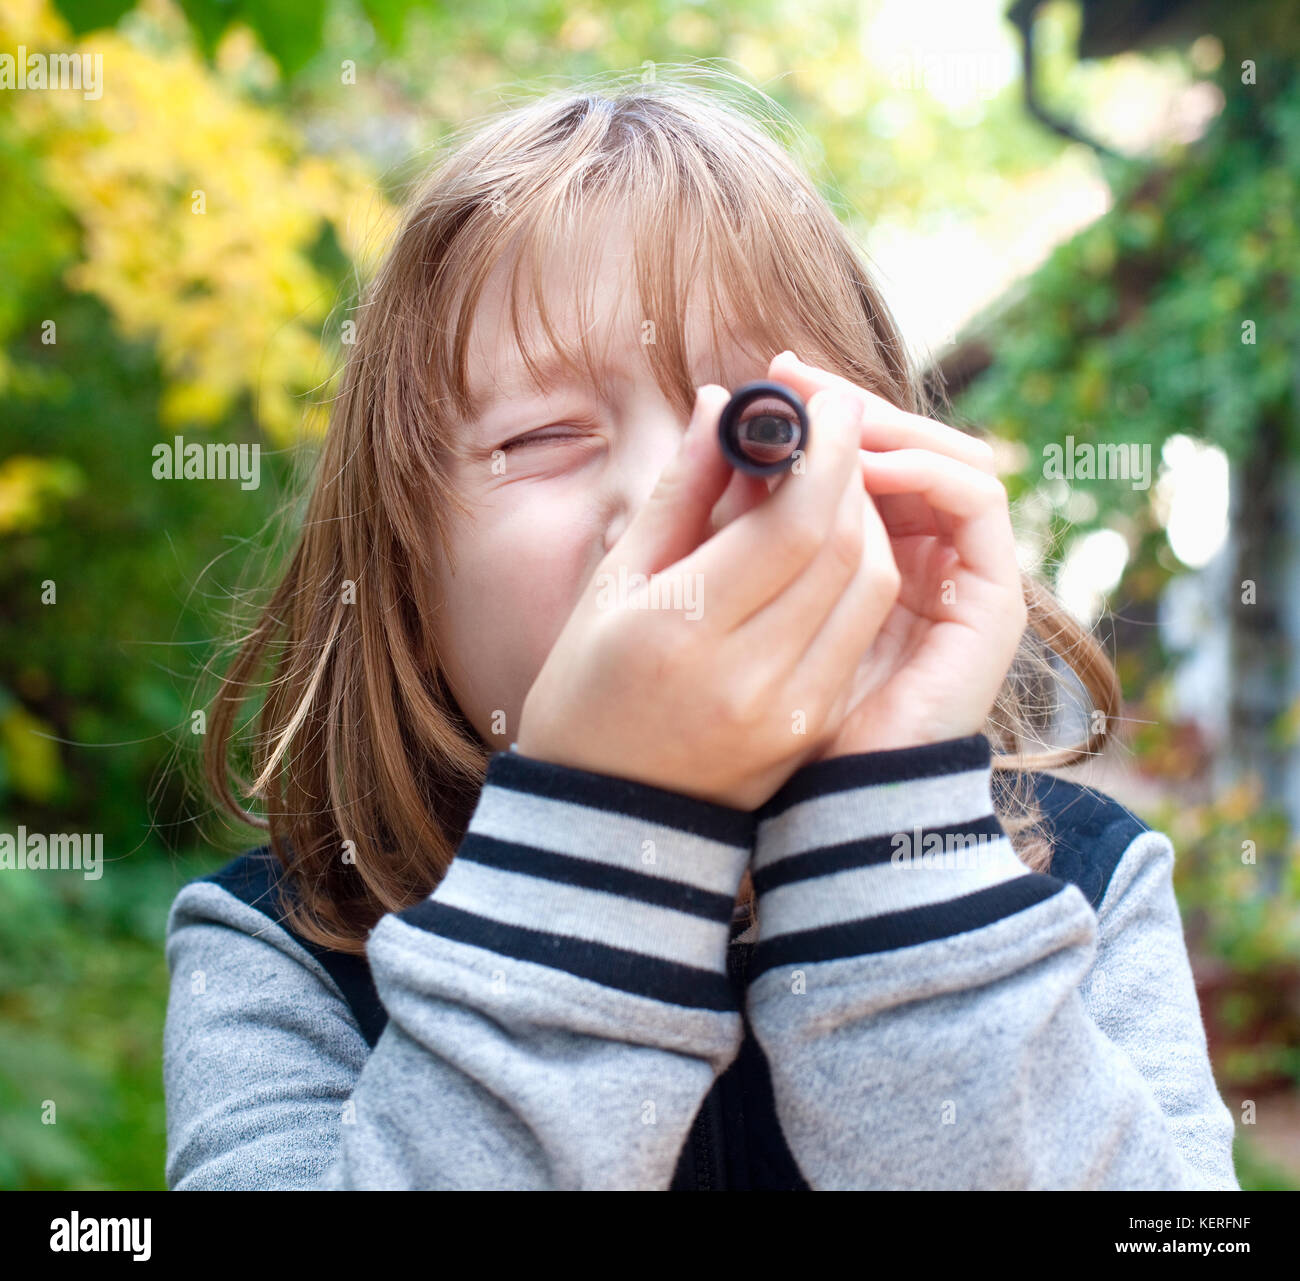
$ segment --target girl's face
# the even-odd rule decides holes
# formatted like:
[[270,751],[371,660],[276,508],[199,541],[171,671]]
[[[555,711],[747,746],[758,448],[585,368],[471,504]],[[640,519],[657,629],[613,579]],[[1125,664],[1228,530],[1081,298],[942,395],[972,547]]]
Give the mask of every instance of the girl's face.
[[[466,519],[453,510],[449,534],[456,572],[443,560],[438,575],[434,638],[449,684],[462,712],[492,750],[505,750],[516,737],[524,698],[583,589],[652,490],[688,426],[655,383],[641,340],[646,327],[631,274],[631,243],[616,233],[605,237],[596,279],[594,347],[603,357],[603,387],[561,369],[533,388],[514,342],[505,293],[508,266],[503,262],[487,283],[469,340],[469,387],[484,407],[478,420],[463,424],[452,476],[472,515]],[[708,312],[692,306],[685,323],[693,384],[735,385],[766,376],[769,357],[729,346],[718,368],[710,359]],[[712,514],[716,530],[771,486],[738,473]],[[565,263],[556,261],[543,284],[547,297],[568,300],[553,321],[572,335],[576,320]]]

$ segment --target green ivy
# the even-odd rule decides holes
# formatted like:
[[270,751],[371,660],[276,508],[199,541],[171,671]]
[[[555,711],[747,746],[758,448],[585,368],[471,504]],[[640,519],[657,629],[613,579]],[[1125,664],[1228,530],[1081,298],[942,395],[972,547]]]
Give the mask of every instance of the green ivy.
[[[1236,70],[1224,77],[1225,107],[1206,137],[1188,150],[1181,165],[1153,172],[1127,164],[1115,174],[1115,202],[1111,211],[1055,251],[1022,288],[967,335],[988,345],[993,363],[954,403],[961,415],[1027,447],[1025,467],[1008,482],[1014,496],[1042,482],[1044,449],[1072,436],[1078,442],[1150,445],[1153,470],[1165,439],[1182,432],[1218,445],[1235,461],[1247,455],[1259,423],[1269,417],[1287,425],[1286,448],[1297,450],[1295,357],[1300,348],[1300,238],[1294,198],[1300,165],[1300,73],[1282,62],[1261,67],[1256,87],[1235,83]],[[1103,526],[1120,510],[1130,514],[1149,500],[1150,492],[1112,484],[1091,488],[1098,510],[1074,528]],[[1279,87],[1269,98],[1262,86],[1268,77]]]

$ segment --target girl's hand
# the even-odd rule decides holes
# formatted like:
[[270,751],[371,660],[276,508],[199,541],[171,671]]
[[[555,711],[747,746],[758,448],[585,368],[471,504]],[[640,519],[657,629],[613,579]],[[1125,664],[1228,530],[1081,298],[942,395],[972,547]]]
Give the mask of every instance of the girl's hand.
[[889,534],[894,560],[902,576],[901,589],[877,635],[865,639],[849,714],[822,754],[827,757],[912,746],[982,732],[1028,621],[1005,489],[996,476],[992,451],[986,444],[935,421],[907,413],[841,377],[799,362],[788,352],[772,363],[770,375],[807,397],[832,388],[851,395],[859,408],[863,479]]
[[[803,763],[820,751],[850,710],[854,672],[894,601],[900,582],[885,529],[862,484],[857,421],[853,403],[829,391],[808,397],[812,428],[804,475],[786,477],[752,507],[711,535],[710,517],[734,475],[717,446],[717,420],[730,395],[725,387],[701,387],[682,447],[646,503],[599,566],[559,635],[524,702],[516,746],[522,755],[642,782],[747,811],[758,808]],[[601,594],[636,575],[655,576],[660,602],[688,601],[687,584],[702,592],[699,616],[681,608],[646,608],[648,586],[634,587],[631,601],[603,602]],[[675,580],[683,591],[676,599],[667,590]]]

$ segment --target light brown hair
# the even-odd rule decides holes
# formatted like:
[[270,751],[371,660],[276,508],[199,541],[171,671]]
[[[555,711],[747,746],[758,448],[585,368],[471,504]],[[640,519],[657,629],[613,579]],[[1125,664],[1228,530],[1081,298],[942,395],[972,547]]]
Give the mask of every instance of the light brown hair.
[[[654,323],[654,340],[643,347],[662,390],[687,420],[694,395],[681,323],[687,294],[701,279],[716,302],[712,317],[769,357],[786,347],[915,413],[937,413],[850,235],[778,133],[798,133],[773,101],[722,73],[689,70],[646,83],[609,78],[530,100],[458,129],[410,201],[386,260],[367,287],[295,545],[273,591],[239,641],[212,705],[203,758],[204,778],[219,807],[264,831],[294,886],[282,906],[296,932],[328,948],[360,953],[377,918],[428,896],[448,868],[468,824],[493,750],[464,718],[448,691],[427,626],[436,559],[444,554],[445,515],[465,506],[448,479],[458,423],[474,417],[466,382],[467,335],[485,280],[502,256],[513,255],[512,298],[522,264],[571,254],[580,309],[585,288],[576,215],[629,219],[642,314]],[[1030,624],[986,726],[995,754],[995,807],[1019,855],[1033,870],[1048,870],[1051,853],[1019,770],[1059,768],[1098,751],[1121,706],[1115,670],[1097,643],[1036,578],[1022,574]],[[1077,746],[1037,752],[1063,677],[1064,663],[1102,717]],[[554,331],[541,296],[511,310],[515,334],[529,372],[536,368],[522,324],[535,311],[560,358],[596,377],[588,343]],[[236,714],[265,679],[265,694],[245,778],[237,761]],[[247,810],[234,789],[261,801],[264,816]],[[740,900],[753,915],[752,887],[746,875]]]

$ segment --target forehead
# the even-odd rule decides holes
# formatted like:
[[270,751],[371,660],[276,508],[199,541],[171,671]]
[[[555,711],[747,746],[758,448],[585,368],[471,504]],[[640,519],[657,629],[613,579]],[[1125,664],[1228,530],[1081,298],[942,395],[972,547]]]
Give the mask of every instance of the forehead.
[[[527,262],[520,263],[515,302],[519,310],[517,335],[510,294],[514,256],[504,255],[487,278],[473,317],[467,348],[467,384],[472,406],[480,416],[502,401],[527,395],[537,390],[520,350],[521,337],[539,368],[542,387],[590,380],[580,365],[572,369],[556,349],[555,338],[577,358],[585,344],[601,374],[635,375],[651,368],[646,346],[673,341],[674,319],[646,315],[637,286],[634,247],[627,229],[616,224],[593,233],[591,245],[575,245],[573,253],[548,257],[536,278]],[[715,303],[701,281],[693,281],[685,293],[680,321],[681,337],[693,381],[716,380],[765,363],[776,352],[764,353],[752,338],[735,336],[721,323],[714,338]],[[542,294],[546,320],[555,332],[553,339],[542,322],[535,296]]]

